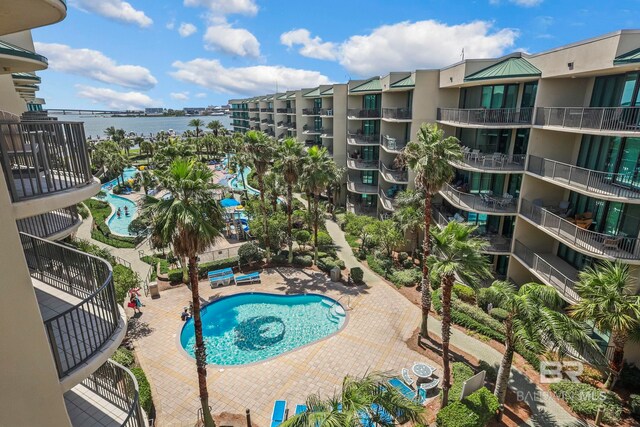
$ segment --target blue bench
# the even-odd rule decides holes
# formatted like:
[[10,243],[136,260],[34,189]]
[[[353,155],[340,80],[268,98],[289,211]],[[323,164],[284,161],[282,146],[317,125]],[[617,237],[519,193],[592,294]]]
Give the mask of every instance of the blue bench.
[[259,282],[261,281],[259,272],[255,272],[244,275],[243,275],[235,277],[235,280],[236,284],[248,282],[249,283]]
[[234,274],[232,268],[226,268],[222,269],[208,272],[208,277],[209,279],[214,278],[218,276],[225,276],[230,274]]
[[277,400],[274,404],[271,420],[271,427],[276,427],[280,425],[285,420],[286,410],[286,401],[282,400]]
[[419,393],[407,386],[403,381],[398,378],[393,378],[389,379],[388,383],[402,394],[409,400],[416,401],[421,404],[424,403],[425,397],[424,393]]

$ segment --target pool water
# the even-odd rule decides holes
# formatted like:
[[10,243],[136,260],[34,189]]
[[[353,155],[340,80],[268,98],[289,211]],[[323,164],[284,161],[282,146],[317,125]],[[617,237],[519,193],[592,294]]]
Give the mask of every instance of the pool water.
[[[243,183],[241,177],[240,179],[240,174],[236,174],[236,177],[230,179],[228,182],[229,187],[233,189],[242,191],[245,189],[245,185]],[[247,193],[250,195],[259,195],[260,193],[259,191],[253,188],[247,184]],[[244,182],[246,182],[251,171],[251,167],[246,167],[243,171]]]
[[[344,324],[345,316],[343,308],[332,299],[318,295],[274,295],[259,293],[243,293],[224,298],[209,304],[201,310],[204,337],[208,364],[233,366],[261,361],[319,340],[339,331]],[[193,357],[195,343],[193,319],[189,319],[184,325],[180,338],[182,347]]]
[[[115,214],[106,222],[112,232],[120,235],[131,236],[128,230],[129,225],[136,216],[137,212],[137,207],[136,203],[124,197],[122,197],[114,194],[108,189],[117,184],[115,179],[107,183],[103,184],[102,188],[107,194],[105,201],[112,205]],[[121,176],[121,182],[134,178],[138,172],[136,168],[126,168]],[[119,207],[122,213],[119,219],[115,213]],[[128,208],[129,214],[127,217],[124,211],[125,206]]]

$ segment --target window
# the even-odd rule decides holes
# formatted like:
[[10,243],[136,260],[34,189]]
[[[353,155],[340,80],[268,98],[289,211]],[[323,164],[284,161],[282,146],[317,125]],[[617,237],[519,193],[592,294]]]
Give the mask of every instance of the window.
[[376,146],[366,146],[362,147],[362,159],[366,161],[373,161],[378,160],[378,147]]
[[459,138],[463,144],[473,149],[477,149],[484,153],[490,153],[499,152],[507,154],[510,144],[512,131],[509,129],[461,129]]
[[538,82],[530,82],[525,84],[523,90],[523,94],[521,102],[521,108],[530,108],[534,107],[537,90]]
[[366,120],[362,122],[362,132],[363,134],[368,136],[373,135],[378,135],[379,133],[379,122],[376,120]]
[[379,110],[380,106],[380,95],[378,94],[370,94],[368,95],[364,95],[363,98],[363,109],[368,110]]
[[318,131],[322,129],[322,118],[320,117],[314,117],[314,130]]
[[482,86],[482,96],[481,107],[491,109],[510,108],[515,108],[518,94],[518,84],[513,84],[511,85],[504,85]]
[[640,74],[636,72],[610,76],[602,76],[596,78],[592,95],[590,106],[595,107],[640,106],[640,100],[638,94],[640,82],[639,78]]
[[374,171],[361,171],[360,173],[361,179],[363,184],[370,185],[377,185],[377,173]]
[[527,152],[529,135],[530,133],[530,129],[518,129],[516,133],[513,154],[526,154]]
[[322,107],[322,99],[320,98],[314,98],[313,102],[314,106],[313,105],[314,111],[320,112],[319,111]]

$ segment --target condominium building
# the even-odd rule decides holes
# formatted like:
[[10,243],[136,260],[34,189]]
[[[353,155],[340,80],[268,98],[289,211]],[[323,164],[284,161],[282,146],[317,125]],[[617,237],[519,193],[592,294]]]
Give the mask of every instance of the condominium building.
[[66,3],[62,0],[4,0],[0,5],[0,159],[3,172],[0,176],[0,216],[2,297],[0,301],[0,361],[2,365],[0,376],[0,426],[98,426],[114,425],[143,426],[147,423],[138,403],[137,384],[130,371],[109,359],[121,342],[126,332],[125,310],[116,303],[111,265],[106,261],[57,242],[76,230],[81,221],[75,209],[76,204],[96,194],[101,185],[91,174],[88,152],[82,123],[61,122],[47,117],[41,108],[44,100],[34,97],[41,79],[33,72],[47,68],[47,59],[35,52],[30,29],[55,23],[66,17]]
[[[395,159],[423,122],[437,122],[447,135],[459,138],[465,157],[455,164],[455,178],[439,192],[432,215],[440,227],[451,221],[473,222],[489,243],[486,252],[498,277],[503,276],[520,284],[535,280],[556,288],[567,302],[577,302],[575,288],[578,272],[602,259],[619,260],[630,265],[636,289],[640,279],[640,30],[623,30],[531,55],[518,52],[499,58],[466,60],[442,69],[391,73],[385,76],[297,91],[280,96],[287,119],[295,117],[294,131],[283,133],[309,145],[326,145],[339,165],[346,167],[347,208],[351,211],[383,217],[394,212],[396,193],[414,185],[412,171],[403,170]],[[273,94],[257,98],[230,101],[234,112],[261,99],[273,98]],[[627,351],[627,359],[640,362],[640,352],[636,346]],[[594,329],[594,335],[606,348],[610,337]],[[256,119],[271,113],[256,109]],[[253,126],[235,126],[242,133]]]

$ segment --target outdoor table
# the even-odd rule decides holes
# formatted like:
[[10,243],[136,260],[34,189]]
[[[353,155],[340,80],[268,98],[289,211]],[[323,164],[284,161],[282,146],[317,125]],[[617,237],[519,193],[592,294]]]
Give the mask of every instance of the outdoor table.
[[428,378],[432,375],[433,371],[433,368],[426,364],[422,363],[417,363],[413,365],[412,370],[414,374],[420,378]]

